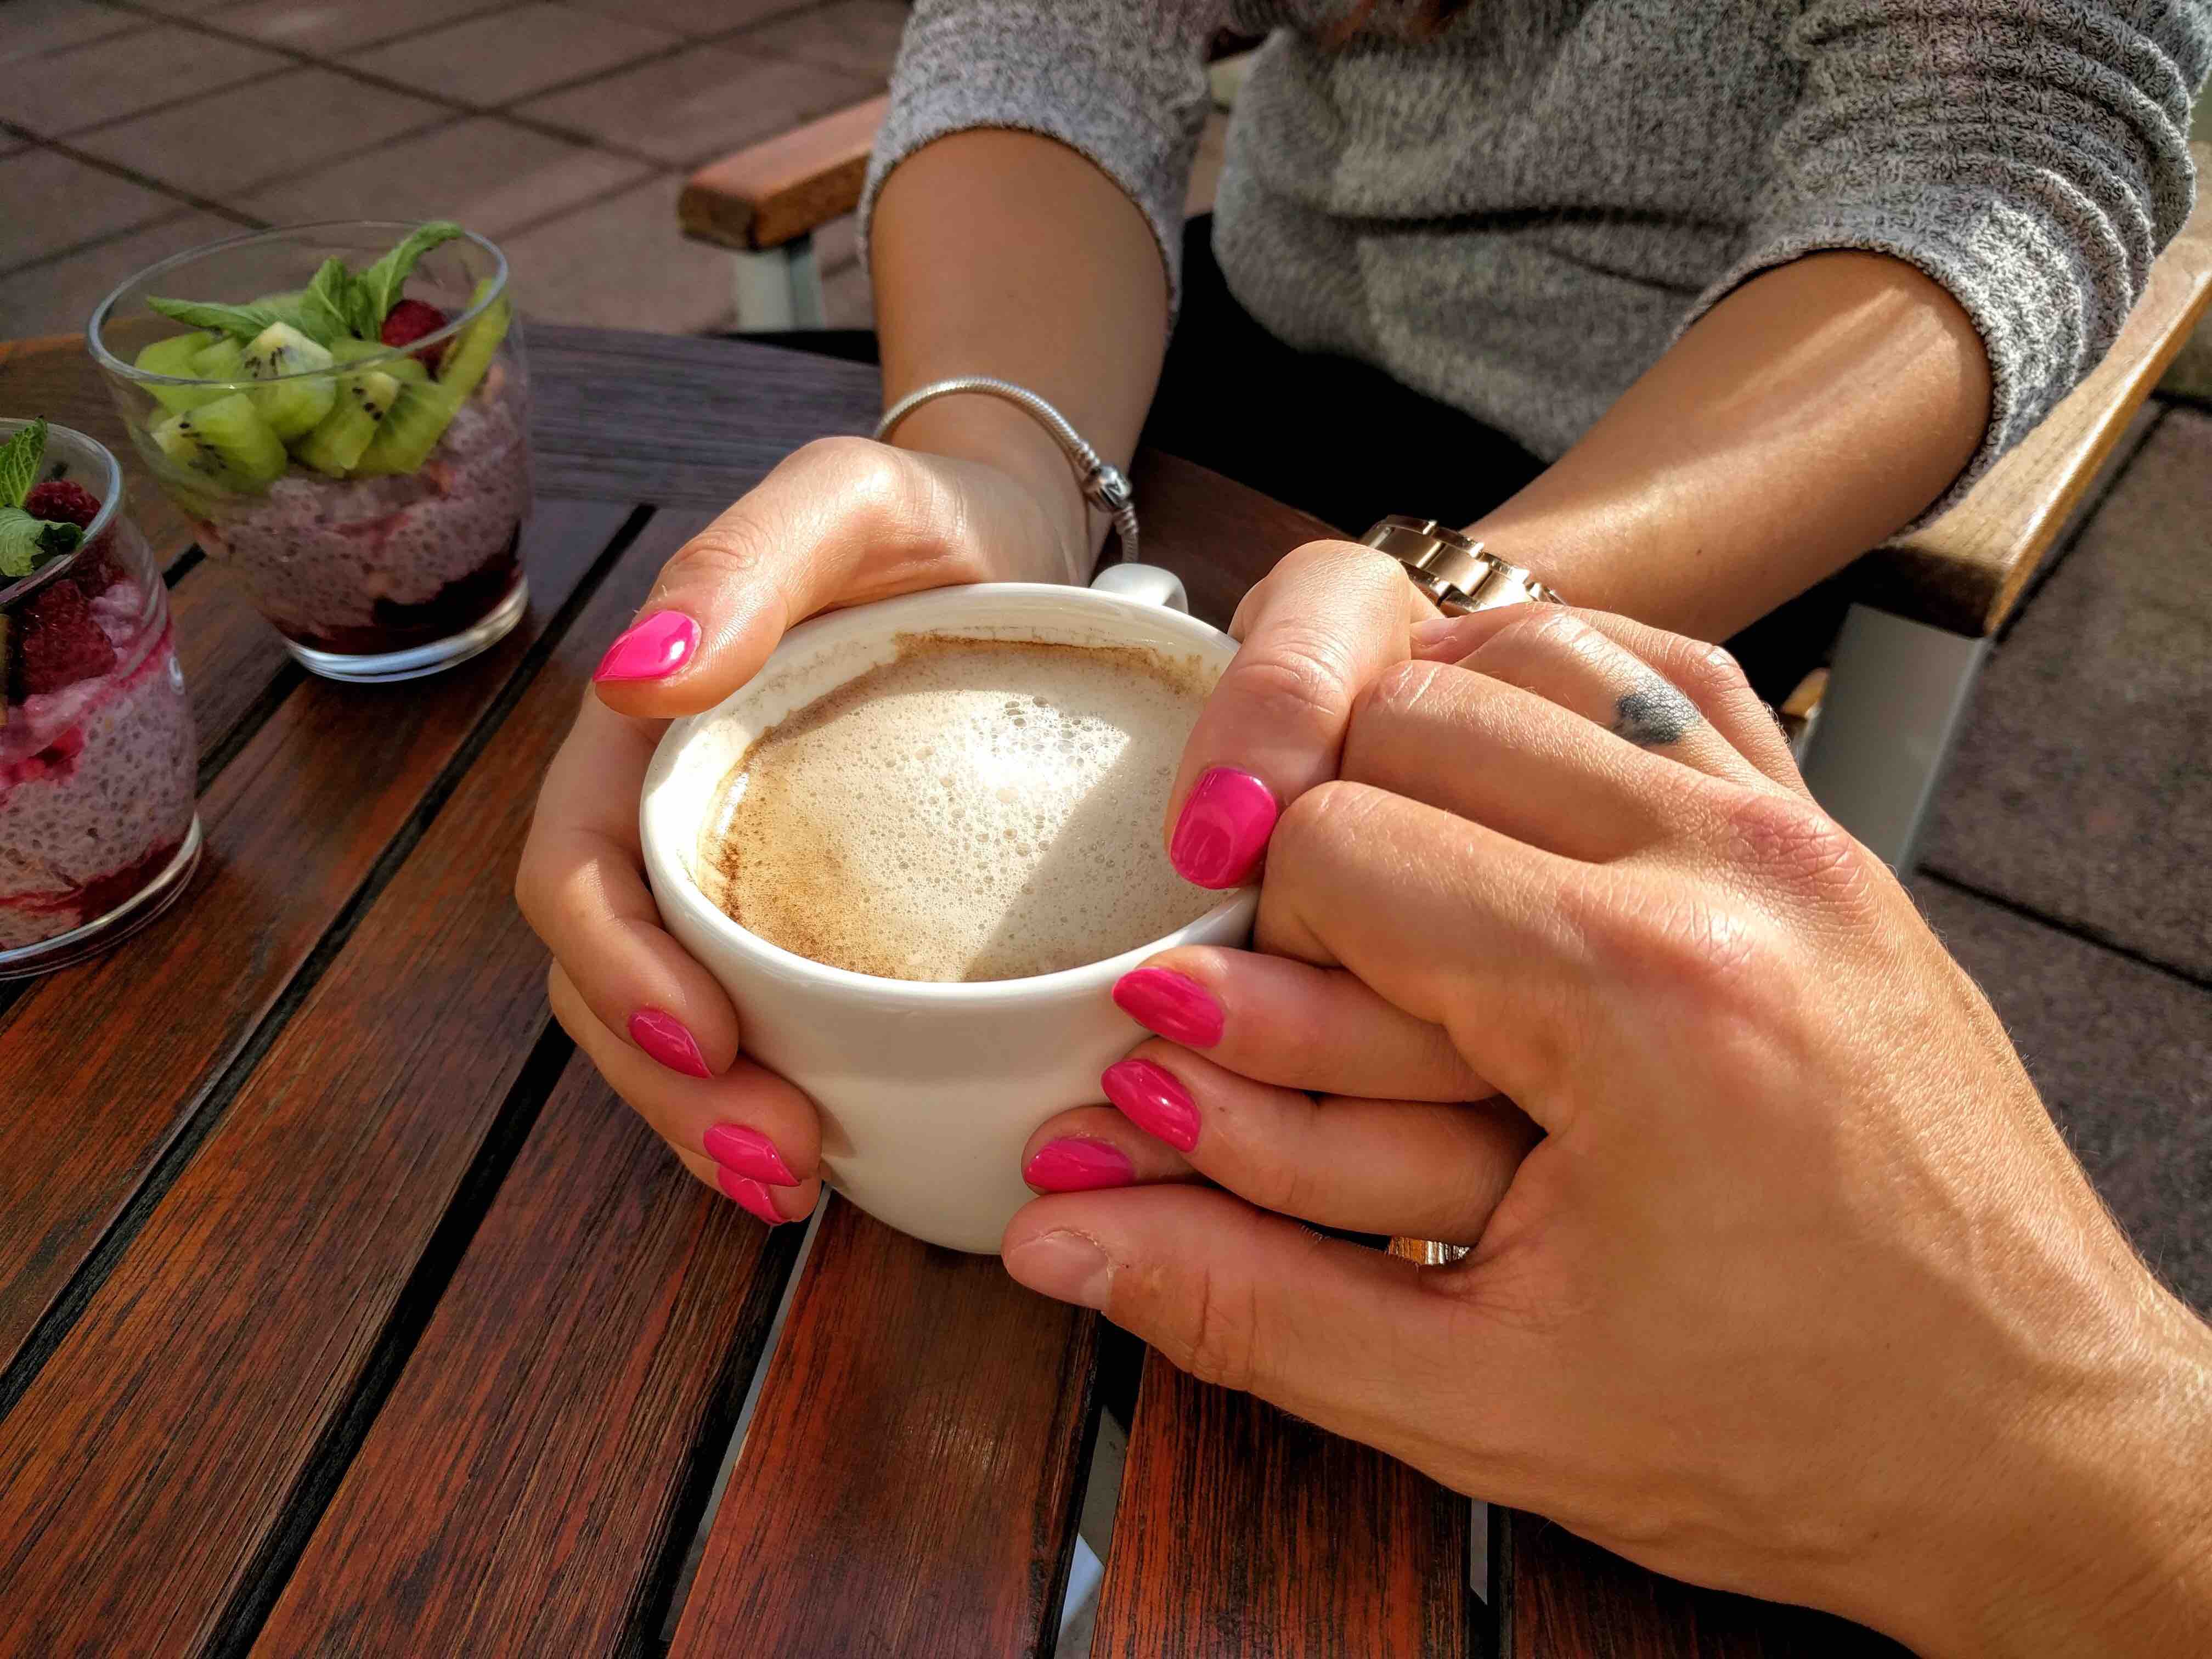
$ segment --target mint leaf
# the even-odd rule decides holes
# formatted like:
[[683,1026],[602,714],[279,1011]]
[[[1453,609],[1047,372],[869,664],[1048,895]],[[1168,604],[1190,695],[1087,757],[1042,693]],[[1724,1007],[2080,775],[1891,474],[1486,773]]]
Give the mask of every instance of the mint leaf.
[[76,550],[82,539],[83,531],[75,524],[38,520],[18,506],[0,507],[0,575],[13,580],[29,575],[38,566]]
[[36,481],[47,434],[47,422],[40,417],[19,428],[0,448],[0,507],[19,508]]
[[247,343],[275,322],[288,321],[298,326],[296,307],[281,307],[264,300],[245,307],[172,300],[149,296],[145,303],[155,312],[194,328],[216,330]]
[[402,295],[405,283],[422,253],[465,234],[456,222],[435,220],[419,226],[358,278],[366,296],[368,325],[361,331],[363,338],[378,339],[383,320]]
[[334,256],[325,261],[301,295],[299,305],[301,331],[319,343],[327,345],[334,339],[360,331],[359,320],[362,308],[360,282],[340,258]]

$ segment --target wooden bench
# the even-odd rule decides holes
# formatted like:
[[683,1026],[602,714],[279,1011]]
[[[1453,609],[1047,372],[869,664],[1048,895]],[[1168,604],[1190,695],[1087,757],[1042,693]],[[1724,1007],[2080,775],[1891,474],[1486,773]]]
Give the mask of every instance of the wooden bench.
[[[1835,817],[1896,867],[1906,868],[1987,649],[2065,529],[2137,411],[2212,301],[2212,188],[2204,189],[2189,223],[2155,263],[2148,288],[2106,359],[2021,444],[1990,471],[1965,501],[1931,526],[1870,552],[1854,569],[1855,596],[1828,672],[1806,688],[1794,712],[1806,720],[1800,755],[1808,783]],[[888,100],[878,98],[726,157],[694,173],[683,191],[678,211],[687,235],[730,249],[736,257],[738,313],[741,328],[818,327],[822,313],[810,241],[814,230],[857,207],[869,149]],[[1213,64],[1216,105],[1230,104],[1247,60],[1237,54]],[[2212,144],[2193,146],[2200,179],[2212,180]]]

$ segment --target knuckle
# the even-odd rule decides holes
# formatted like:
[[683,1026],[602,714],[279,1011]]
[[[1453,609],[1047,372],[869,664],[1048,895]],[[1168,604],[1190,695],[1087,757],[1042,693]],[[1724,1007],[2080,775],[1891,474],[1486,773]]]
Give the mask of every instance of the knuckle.
[[1793,793],[1746,790],[1729,807],[1723,817],[1724,846],[1731,859],[1756,872],[1765,881],[1802,897],[1832,902],[1855,900],[1864,895],[1869,886],[1870,854],[1811,799]]
[[1694,696],[1719,700],[1753,696],[1749,680],[1737,659],[1723,647],[1703,645],[1684,639],[1674,641],[1674,661],[1666,667],[1667,675]]
[[1310,634],[1279,635],[1261,651],[1246,650],[1231,666],[1235,692],[1252,715],[1269,726],[1303,731],[1322,726],[1334,728],[1349,711],[1352,695],[1344,671],[1325,642]]
[[769,568],[778,540],[773,531],[741,507],[726,514],[686,543],[665,567],[659,586],[664,589],[672,586],[740,584],[757,580]]
[[1270,867],[1302,861],[1323,849],[1360,842],[1382,794],[1373,787],[1340,780],[1328,780],[1300,795],[1285,809],[1269,839]]
[[1249,1390],[1255,1375],[1255,1320],[1249,1286],[1243,1297],[1230,1295],[1210,1271],[1200,1270],[1195,1288],[1196,1293],[1180,1344],[1182,1368],[1201,1382],[1239,1391]]
[[1583,923],[1601,957],[1632,984],[1664,996],[1688,993],[1710,1001],[1714,994],[1755,981],[1769,955],[1766,924],[1747,905],[1739,907],[1726,890],[1704,884],[1672,881],[1638,885],[1626,896],[1593,906]]
[[1411,660],[1395,663],[1381,673],[1354,701],[1353,725],[1370,718],[1396,719],[1410,715],[1427,697],[1439,679],[1455,671],[1444,663]]

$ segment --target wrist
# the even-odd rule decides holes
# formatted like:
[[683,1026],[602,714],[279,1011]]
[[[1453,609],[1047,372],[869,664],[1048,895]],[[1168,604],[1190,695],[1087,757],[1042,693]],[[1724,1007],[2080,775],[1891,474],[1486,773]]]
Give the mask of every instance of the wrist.
[[1060,581],[1079,585],[1088,580],[1104,530],[1095,528],[1066,457],[1050,434],[1023,410],[985,396],[953,396],[925,405],[903,420],[890,441],[896,448],[986,465],[1018,489],[1039,517],[1035,556],[994,574],[1004,580]]
[[[1981,1654],[2042,1659],[2125,1652],[2140,1659],[2181,1659],[2212,1651],[2212,1330],[2148,1285],[2161,1305],[2149,1321],[2156,1333],[2117,1346],[2091,1374],[2069,1365],[2065,1380],[2010,1395],[1991,1442],[2005,1445],[2001,1468],[1965,1497],[1967,1512],[1949,1517],[1945,1544],[1917,1548],[1911,1563],[1895,1562],[1888,1596],[1930,1571],[1942,1581],[1917,1603],[1923,1616],[1898,1632],[1927,1655]],[[1878,1603],[1882,1587],[1869,1584],[1868,1595]]]

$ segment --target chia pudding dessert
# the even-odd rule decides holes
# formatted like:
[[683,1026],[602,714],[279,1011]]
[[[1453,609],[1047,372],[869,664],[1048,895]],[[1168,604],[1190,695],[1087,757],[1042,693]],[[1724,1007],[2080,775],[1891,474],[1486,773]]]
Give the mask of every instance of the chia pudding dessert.
[[182,889],[200,849],[194,799],[197,745],[169,620],[167,594],[143,539],[120,510],[120,478],[106,451],[88,438],[37,422],[0,425],[0,979],[44,970],[76,959],[146,921]]
[[[140,450],[166,492],[189,515],[202,550],[235,576],[305,665],[333,678],[386,681],[436,672],[495,643],[520,619],[526,599],[519,539],[531,500],[526,377],[502,258],[491,245],[446,221],[415,227],[342,223],[247,236],[156,265],[112,295],[92,319],[91,341]],[[305,286],[246,294],[313,267]]]

